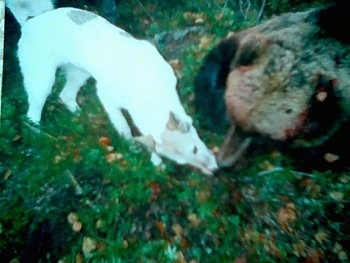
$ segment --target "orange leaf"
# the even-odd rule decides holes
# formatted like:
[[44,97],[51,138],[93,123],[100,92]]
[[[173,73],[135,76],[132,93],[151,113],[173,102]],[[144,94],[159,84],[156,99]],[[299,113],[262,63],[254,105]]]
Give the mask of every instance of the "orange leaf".
[[290,202],[291,203],[288,203],[277,212],[277,220],[280,225],[281,229],[284,231],[292,231],[292,229],[290,225],[294,220],[296,220],[297,215],[296,214],[296,209],[295,204]]
[[160,221],[157,221],[156,224],[156,226],[158,230],[162,236],[165,236],[166,232],[166,227],[164,223]]
[[105,146],[109,146],[111,145],[111,141],[110,138],[109,138],[105,136],[101,136],[98,141],[100,145]]

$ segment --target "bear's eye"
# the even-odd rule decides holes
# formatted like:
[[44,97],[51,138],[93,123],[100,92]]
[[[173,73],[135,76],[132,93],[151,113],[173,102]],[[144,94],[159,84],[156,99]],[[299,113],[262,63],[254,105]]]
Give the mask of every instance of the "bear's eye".
[[198,151],[198,149],[195,145],[193,149],[193,154],[195,154],[196,155]]

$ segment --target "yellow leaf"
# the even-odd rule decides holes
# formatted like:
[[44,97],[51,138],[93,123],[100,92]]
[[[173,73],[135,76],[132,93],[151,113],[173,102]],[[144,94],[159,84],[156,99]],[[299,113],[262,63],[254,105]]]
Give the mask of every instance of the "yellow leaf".
[[315,238],[318,242],[322,244],[323,242],[327,240],[328,236],[328,234],[323,231],[320,231],[315,234]]
[[338,160],[339,160],[340,157],[338,155],[330,153],[326,153],[324,156],[324,158],[327,162],[332,163]]
[[292,231],[292,229],[290,225],[296,218],[296,209],[295,204],[290,202],[291,203],[288,203],[277,212],[277,220],[280,225],[281,229],[284,231]]
[[192,213],[188,215],[187,218],[192,226],[197,227],[200,225],[201,221],[196,214]]
[[67,218],[69,223],[72,224],[73,224],[78,221],[78,217],[76,213],[75,212],[71,212],[71,214],[70,212]]
[[83,242],[82,249],[84,253],[89,253],[96,249],[96,241],[89,237],[84,237]]
[[174,224],[172,227],[172,229],[177,237],[181,237],[183,234],[183,227],[182,229],[181,225],[177,224]]
[[199,45],[199,48],[204,49],[208,49],[211,43],[212,39],[212,37],[207,35],[202,37],[201,37]]
[[332,191],[334,192],[332,192],[329,194],[331,198],[337,201],[342,201],[344,197],[344,194],[340,192]]
[[82,223],[78,221],[76,222],[74,222],[72,226],[73,231],[76,232],[80,232],[80,231],[82,227]]

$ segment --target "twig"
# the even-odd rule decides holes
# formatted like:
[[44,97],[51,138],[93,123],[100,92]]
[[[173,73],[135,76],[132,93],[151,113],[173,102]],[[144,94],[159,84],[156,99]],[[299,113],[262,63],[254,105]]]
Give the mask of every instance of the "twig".
[[52,135],[39,129],[39,128],[33,126],[26,122],[24,122],[25,125],[34,132],[39,134],[41,133],[53,140],[57,141],[58,139]]
[[[251,5],[251,4],[250,0],[239,0],[239,3],[240,11],[244,18],[246,18],[246,16],[250,9]],[[243,10],[244,6],[245,4],[246,6],[245,10]]]
[[267,170],[262,171],[258,173],[258,176],[264,176],[269,174],[272,173],[278,172],[285,171],[285,168],[281,167],[277,167]]
[[261,5],[257,19],[257,21],[261,21],[260,20],[263,14],[266,4],[266,0],[263,0],[262,5]]
[[287,169],[283,167],[276,167],[271,169],[263,171],[262,171],[258,173],[258,176],[264,176],[273,173],[286,171],[291,172],[291,173],[296,175],[303,176],[313,177],[313,174],[292,170]]
[[66,170],[66,173],[72,183],[73,186],[75,190],[75,194],[78,195],[82,195],[84,192],[82,188],[79,184],[70,170]]
[[238,161],[241,156],[243,156],[244,153],[247,149],[251,143],[252,139],[253,138],[246,138],[240,145],[237,151],[231,156],[225,160],[223,165],[227,167],[232,166]]
[[[66,170],[66,173],[70,180],[75,190],[75,194],[77,195],[81,195],[84,194],[84,191],[80,185],[77,181],[74,176],[70,170]],[[100,212],[100,209],[95,205],[94,204],[91,200],[87,199],[85,202],[85,204],[91,207],[94,211],[99,212]]]
[[158,25],[158,24],[148,11],[144,5],[141,1],[142,0],[138,0],[138,2],[142,9],[145,13],[151,20],[154,24]]

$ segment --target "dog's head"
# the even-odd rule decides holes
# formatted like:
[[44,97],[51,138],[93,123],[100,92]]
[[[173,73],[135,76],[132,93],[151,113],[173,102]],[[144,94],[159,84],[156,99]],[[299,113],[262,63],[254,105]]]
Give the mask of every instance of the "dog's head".
[[166,157],[181,165],[188,164],[200,169],[203,173],[211,175],[218,167],[214,155],[206,146],[200,138],[196,130],[192,125],[192,121],[189,117],[185,121],[171,111],[166,125],[158,138],[148,135],[135,138],[140,142],[149,147],[159,155]]

